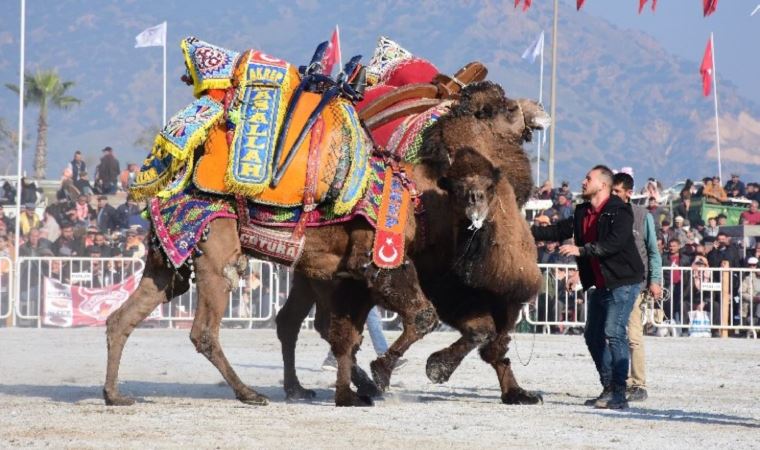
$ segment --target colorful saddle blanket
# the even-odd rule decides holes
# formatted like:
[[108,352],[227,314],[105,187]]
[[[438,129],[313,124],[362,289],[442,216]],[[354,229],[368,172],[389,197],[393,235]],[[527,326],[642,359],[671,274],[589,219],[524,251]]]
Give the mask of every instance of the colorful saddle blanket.
[[219,218],[237,218],[236,210],[230,199],[210,196],[204,194],[191,187],[165,198],[150,198],[148,210],[153,227],[153,232],[169,262],[176,268],[182,266],[192,255],[201,239],[205,229],[212,220]]
[[[160,133],[131,190],[136,198],[146,198],[156,195],[167,198],[181,191],[192,179],[199,190],[219,194],[242,194],[256,204],[283,207],[303,206],[307,177],[316,179],[313,201],[318,204],[329,202],[337,214],[348,214],[361,198],[369,177],[369,155],[372,149],[371,141],[364,131],[352,104],[339,96],[329,101],[319,116],[320,127],[315,126],[292,152],[291,160],[280,183],[272,189],[272,177],[275,169],[282,166],[322,95],[314,92],[303,92],[292,106],[287,131],[282,130],[286,112],[300,80],[299,72],[289,63],[255,50],[250,50],[240,54],[214,46],[194,38],[186,38],[182,43],[187,69],[198,99],[175,115]],[[283,153],[275,162],[275,149],[279,139],[283,140]],[[311,158],[316,159],[310,169],[308,162]],[[203,150],[202,154],[195,155],[198,148]],[[319,149],[310,155],[310,148]]]

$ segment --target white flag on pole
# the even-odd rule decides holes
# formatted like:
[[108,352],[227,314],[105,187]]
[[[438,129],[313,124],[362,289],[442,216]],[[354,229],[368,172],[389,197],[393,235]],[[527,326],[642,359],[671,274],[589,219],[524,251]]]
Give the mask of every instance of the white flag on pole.
[[533,64],[538,56],[543,55],[544,47],[544,32],[542,31],[538,38],[522,53],[522,58],[527,60],[530,59]]
[[750,16],[754,16],[760,9],[760,4],[758,4],[750,15]]
[[136,36],[135,41],[135,48],[155,46],[165,46],[166,42],[166,21],[156,26],[152,27],[146,29]]

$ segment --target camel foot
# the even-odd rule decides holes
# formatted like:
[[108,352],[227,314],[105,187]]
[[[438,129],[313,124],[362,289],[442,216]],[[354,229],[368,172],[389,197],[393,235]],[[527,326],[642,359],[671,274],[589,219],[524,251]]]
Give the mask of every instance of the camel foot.
[[374,403],[371,397],[358,394],[348,389],[346,390],[336,390],[335,399],[335,403],[337,407],[367,407],[374,406]]
[[118,392],[110,394],[104,389],[103,394],[104,399],[107,406],[131,406],[135,404],[135,399],[130,397],[124,396],[118,393]]
[[370,367],[374,383],[381,392],[386,392],[390,384],[390,378],[392,373],[392,369],[385,358],[380,357],[370,363]]
[[313,390],[304,388],[299,384],[285,388],[286,397],[286,401],[311,400],[316,397],[316,392]]
[[366,372],[357,365],[352,368],[352,383],[356,386],[358,395],[373,398],[382,396],[382,392]]
[[455,361],[447,360],[445,350],[441,350],[430,355],[426,364],[426,374],[430,381],[437,384],[441,384],[447,382],[458,366],[459,365]]
[[517,389],[512,389],[507,392],[503,393],[501,399],[504,404],[518,405],[526,405],[543,404],[543,398],[540,393],[527,391],[521,388],[515,388]]
[[252,390],[249,390],[244,392],[237,395],[236,398],[240,401],[246,404],[256,406],[264,406],[268,405],[269,401],[268,397],[260,394]]

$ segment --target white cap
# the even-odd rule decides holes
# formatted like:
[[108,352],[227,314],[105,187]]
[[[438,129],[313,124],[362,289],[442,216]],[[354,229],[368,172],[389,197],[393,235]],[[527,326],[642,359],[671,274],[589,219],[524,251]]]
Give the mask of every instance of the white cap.
[[751,257],[747,259],[748,264],[758,264],[758,258],[754,257]]

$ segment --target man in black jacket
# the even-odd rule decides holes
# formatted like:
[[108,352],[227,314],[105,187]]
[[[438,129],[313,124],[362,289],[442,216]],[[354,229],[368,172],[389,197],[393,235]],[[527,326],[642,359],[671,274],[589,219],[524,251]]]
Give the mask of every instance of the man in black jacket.
[[635,244],[633,233],[633,215],[631,206],[611,194],[613,175],[609,168],[600,164],[589,171],[582,184],[582,196],[586,201],[575,208],[574,216],[547,227],[532,227],[532,233],[536,240],[562,241],[574,236],[574,243],[560,246],[560,254],[575,257],[584,290],[595,287],[591,293],[587,308],[587,317],[584,337],[599,374],[603,390],[600,396],[585,403],[600,408],[623,409],[628,407],[625,396],[629,361],[629,352],[626,328],[641,283],[644,279],[644,266]]

